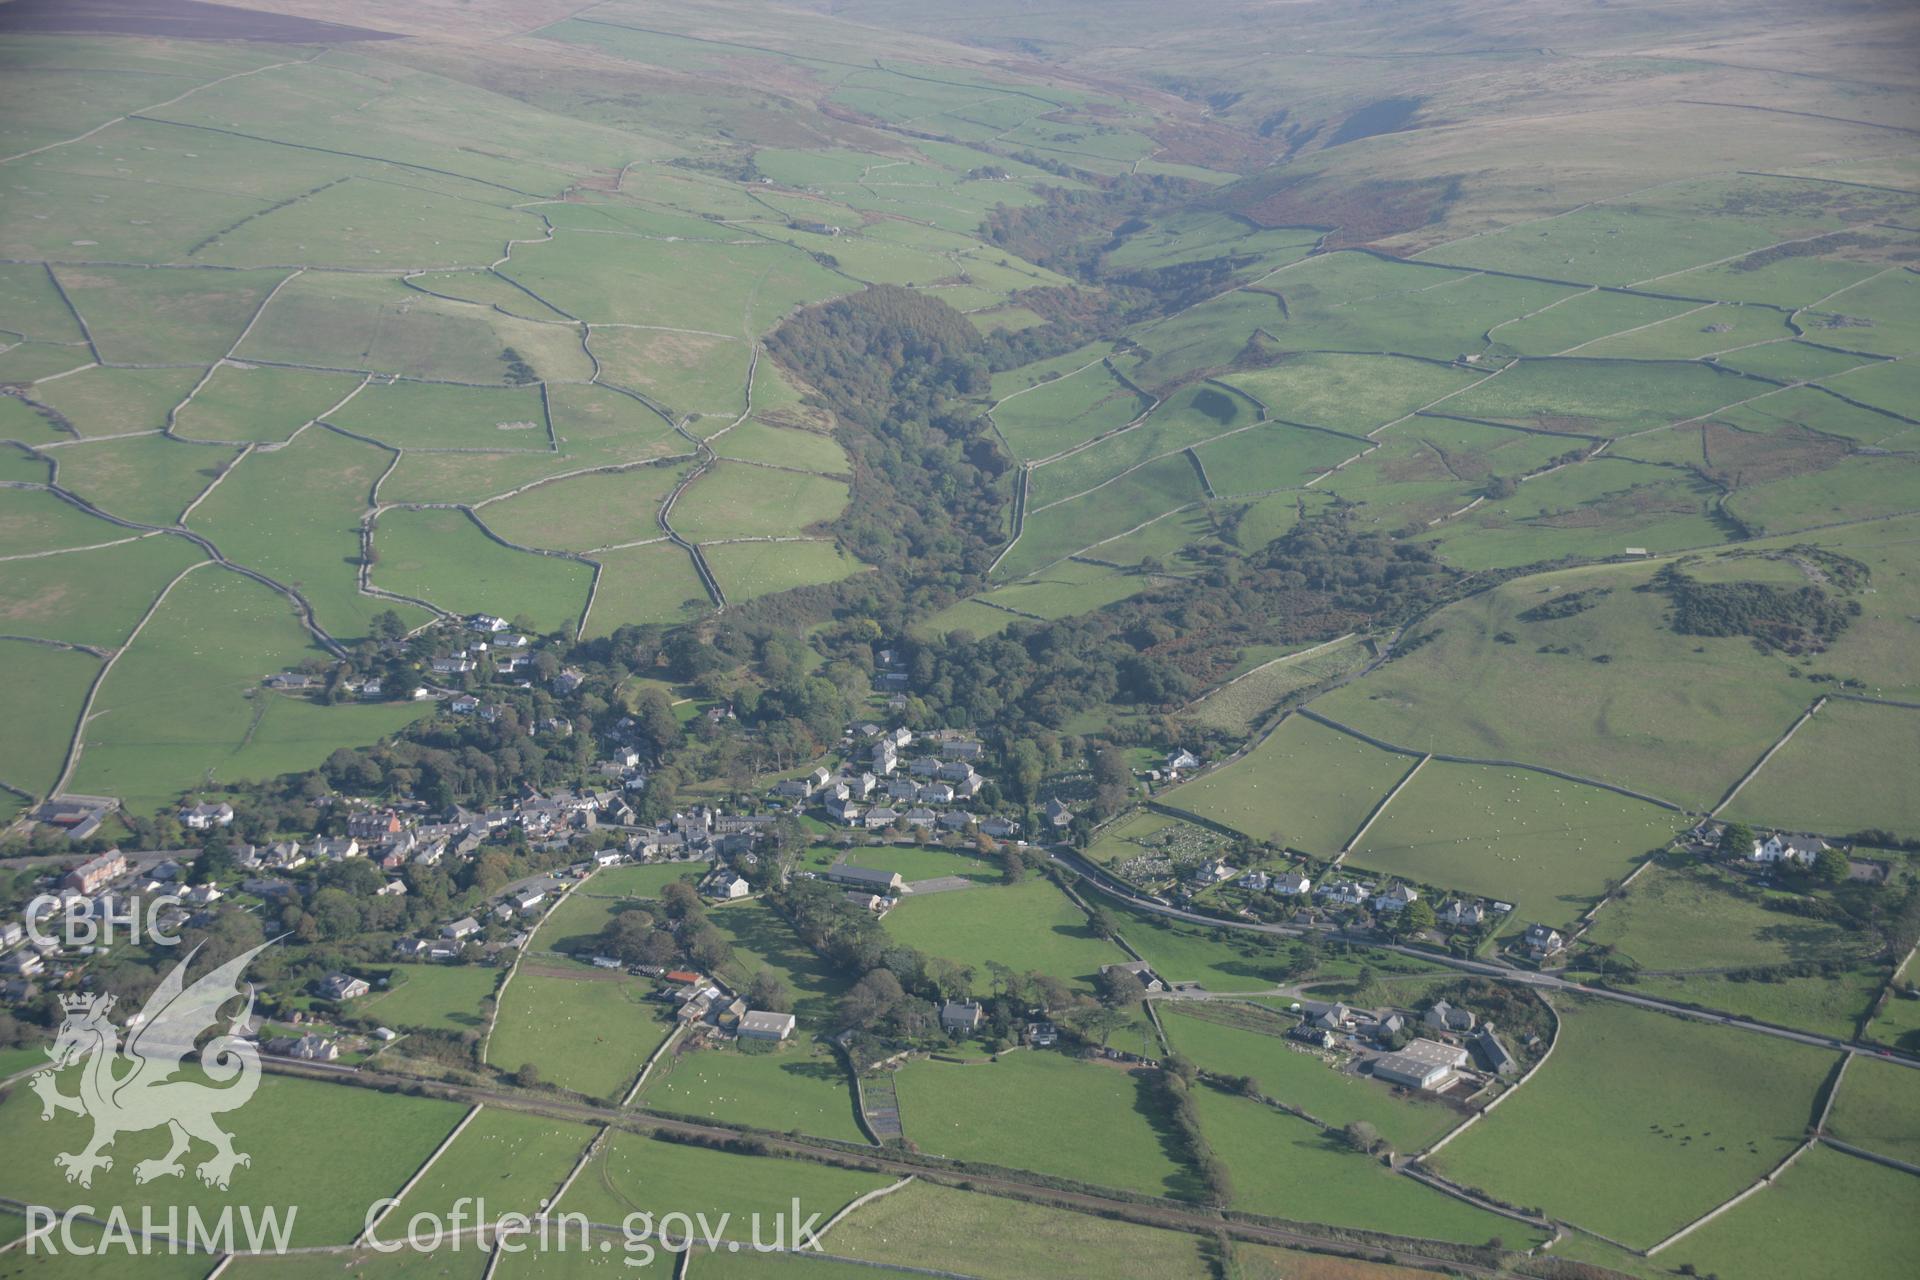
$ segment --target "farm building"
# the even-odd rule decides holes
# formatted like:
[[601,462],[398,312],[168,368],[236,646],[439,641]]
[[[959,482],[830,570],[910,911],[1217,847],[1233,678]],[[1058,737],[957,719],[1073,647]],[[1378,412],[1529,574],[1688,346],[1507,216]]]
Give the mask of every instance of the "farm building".
[[1465,1050],[1425,1039],[1415,1039],[1399,1052],[1384,1055],[1374,1060],[1373,1073],[1376,1077],[1411,1088],[1431,1091],[1441,1089],[1453,1081],[1457,1069],[1465,1065],[1469,1056]]
[[794,1014],[762,1011],[748,1011],[739,1018],[737,1035],[747,1039],[783,1041],[791,1035],[795,1026]]

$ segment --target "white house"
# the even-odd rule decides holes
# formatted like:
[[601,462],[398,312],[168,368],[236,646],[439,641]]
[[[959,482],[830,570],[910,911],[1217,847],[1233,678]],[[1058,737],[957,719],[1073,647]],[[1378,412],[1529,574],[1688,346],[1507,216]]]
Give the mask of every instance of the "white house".
[[1825,842],[1811,839],[1797,840],[1775,832],[1764,841],[1756,840],[1747,859],[1757,864],[1768,865],[1791,861],[1803,866],[1810,866],[1819,852],[1826,847]]
[[1447,902],[1437,914],[1440,922],[1451,927],[1476,927],[1483,921],[1486,913],[1483,904],[1477,900],[1454,899]]
[[1280,896],[1297,897],[1307,895],[1312,890],[1312,880],[1307,876],[1297,872],[1283,872],[1273,877],[1270,886],[1272,892]]
[[1370,890],[1364,885],[1349,881],[1340,881],[1322,886],[1318,894],[1323,900],[1338,905],[1362,905],[1371,895]]
[[202,803],[183,807],[177,816],[182,825],[191,830],[206,830],[229,825],[235,817],[232,807],[226,803],[210,804]]

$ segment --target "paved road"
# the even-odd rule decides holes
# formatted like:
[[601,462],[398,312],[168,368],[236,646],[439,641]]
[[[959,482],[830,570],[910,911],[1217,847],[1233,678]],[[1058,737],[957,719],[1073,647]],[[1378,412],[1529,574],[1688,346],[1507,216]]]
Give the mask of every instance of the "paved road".
[[1145,912],[1196,924],[1296,938],[1311,932],[1415,958],[1442,967],[1543,990],[1572,992],[1823,1048],[1874,1057],[1919,1070],[1920,1061],[1874,1045],[1798,1031],[1569,980],[1554,975],[1516,968],[1500,962],[1460,958],[1420,948],[1377,940],[1367,935],[1350,933],[1333,926],[1294,926],[1232,920],[1183,909],[1140,894],[1113,879],[1105,870],[1067,846],[1055,846],[1048,856],[1090,881],[1103,892]]

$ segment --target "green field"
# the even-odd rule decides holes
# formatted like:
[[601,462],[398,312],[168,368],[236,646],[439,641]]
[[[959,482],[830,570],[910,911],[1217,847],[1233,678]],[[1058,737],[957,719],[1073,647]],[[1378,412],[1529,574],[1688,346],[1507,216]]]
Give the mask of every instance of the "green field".
[[750,1157],[674,1143],[624,1131],[613,1132],[558,1204],[562,1211],[586,1213],[592,1222],[617,1225],[635,1212],[704,1214],[722,1238],[751,1242],[753,1214],[762,1215],[763,1242],[772,1238],[774,1216],[789,1214],[793,1198],[801,1200],[801,1220],[818,1211],[823,1221],[850,1201],[891,1181],[887,1177],[803,1161]]
[[697,879],[704,869],[704,864],[670,863],[634,864],[611,867],[596,872],[591,880],[578,891],[600,896],[644,898],[657,898],[666,885],[677,881]]
[[957,1065],[928,1060],[912,1062],[895,1073],[901,1118],[908,1138],[922,1151],[951,1158],[1033,1170],[1096,1185],[1115,1186],[1156,1195],[1188,1196],[1194,1193],[1194,1176],[1178,1160],[1170,1119],[1161,1112],[1148,1078],[1117,1066],[1073,1059],[1051,1052],[1015,1052],[987,1065]]
[[1368,646],[1354,638],[1323,650],[1270,660],[1189,706],[1187,712],[1199,725],[1235,734],[1249,734],[1286,697],[1317,684],[1357,670],[1371,656]]
[[597,551],[593,557],[600,566],[600,574],[583,636],[589,639],[609,634],[626,625],[667,624],[706,614],[713,604],[685,549],[664,542],[612,551]]
[[136,811],[166,803],[185,790],[213,782],[263,778],[315,767],[338,747],[366,744],[395,732],[424,713],[410,702],[327,706],[263,690],[263,678],[321,652],[295,618],[287,598],[255,582],[210,566],[190,573],[170,593],[101,687],[72,786],[86,793],[119,795]]
[[856,1143],[868,1141],[857,1120],[851,1080],[841,1059],[824,1045],[812,1045],[803,1036],[780,1044],[771,1052],[747,1053],[731,1047],[679,1051],[660,1062],[636,1103],[652,1110],[782,1132],[797,1131],[812,1136]]
[[538,451],[550,448],[550,427],[540,387],[461,386],[410,381],[376,382],[343,407],[326,415],[328,423],[394,447],[414,449],[521,450]]
[[700,549],[730,603],[740,603],[765,595],[800,587],[834,582],[864,571],[867,566],[829,541],[780,542],[762,541],[709,544]]
[[1785,1027],[1848,1039],[1853,1038],[1887,977],[1886,968],[1857,965],[1834,976],[1769,976],[1747,980],[1715,974],[1638,977],[1624,989],[1639,994],[1742,1016]]
[[109,514],[144,524],[168,527],[179,522],[186,507],[204,492],[236,458],[239,450],[228,446],[189,444],[158,434],[82,443],[57,450],[58,483]]
[[1159,796],[1166,805],[1262,839],[1327,857],[1342,850],[1375,806],[1416,763],[1413,758],[1379,750],[1349,736],[1297,715],[1289,717],[1244,757]]
[[1385,1083],[1350,1074],[1328,1065],[1326,1052],[1310,1052],[1274,1035],[1227,1025],[1183,1012],[1176,1003],[1164,1002],[1159,1006],[1162,1023],[1175,1049],[1207,1071],[1223,1075],[1251,1076],[1266,1096],[1301,1109],[1335,1128],[1357,1121],[1369,1122],[1397,1151],[1409,1153],[1421,1150],[1465,1118],[1442,1103],[1391,1089]]
[[908,883],[946,877],[960,877],[982,884],[992,884],[1001,880],[1002,873],[998,863],[968,851],[912,846],[888,846],[884,847],[855,847],[845,854],[844,861],[847,865],[896,871]]
[[[91,1126],[71,1116],[43,1124],[39,1101],[30,1090],[20,1089],[0,1108],[0,1133],[12,1156],[1,1193],[24,1202],[60,1207],[81,1203],[124,1206],[137,1223],[139,1205],[195,1207],[211,1216],[236,1196],[256,1197],[260,1205],[300,1206],[291,1237],[293,1245],[347,1244],[362,1231],[368,1204],[399,1189],[448,1133],[466,1109],[454,1103],[349,1088],[336,1084],[268,1076],[245,1107],[222,1117],[222,1126],[232,1133],[235,1150],[252,1155],[252,1163],[233,1171],[230,1192],[203,1185],[191,1166],[207,1159],[212,1149],[197,1142],[183,1177],[136,1183],[136,1164],[166,1153],[165,1134],[128,1132],[112,1149],[112,1168],[95,1174],[90,1189],[68,1183],[52,1156],[82,1149]],[[342,1152],[339,1158],[321,1163],[304,1157],[322,1146]],[[77,1082],[67,1078],[64,1091],[71,1094]]]
[[471,1120],[392,1211],[391,1224],[397,1228],[415,1214],[451,1215],[461,1197],[485,1199],[487,1221],[508,1213],[534,1214],[542,1209],[581,1156],[597,1131],[591,1127],[501,1108],[485,1108]]
[[235,559],[253,566],[300,592],[314,608],[319,625],[343,641],[364,637],[375,614],[392,608],[412,628],[430,617],[417,606],[364,595],[359,591],[360,520],[368,508],[372,487],[393,460],[389,452],[316,428],[280,450],[245,457],[195,510],[188,523]]
[[[1746,638],[1681,636],[1667,628],[1664,596],[1634,590],[1652,576],[1648,566],[1585,567],[1525,578],[1441,610],[1432,619],[1433,642],[1316,701],[1320,713],[1392,742],[1456,754],[1540,764],[1626,786],[1678,803],[1709,809],[1805,708],[1812,695],[1779,657],[1760,654]],[[1527,622],[1519,616],[1578,592],[1592,592],[1568,615]]]
[[1681,969],[1739,965],[1772,965],[1856,958],[1861,944],[1838,924],[1811,918],[1793,909],[1805,900],[1797,895],[1750,887],[1741,879],[1704,867],[1689,867],[1660,862],[1640,875],[1626,892],[1609,901],[1585,936],[1588,942],[1609,946],[1647,969]]
[[847,504],[848,488],[844,482],[829,477],[724,461],[698,477],[673,506],[670,519],[676,531],[691,541],[703,542],[726,538],[796,535],[837,516]]
[[562,558],[536,555],[510,548],[490,539],[465,512],[441,510],[391,510],[379,517],[373,544],[379,558],[371,573],[374,584],[384,589],[429,600],[450,611],[462,613],[493,612],[508,618],[528,617],[539,631],[572,631],[584,611],[592,572],[589,566]]
[[1835,1137],[1872,1151],[1914,1164],[1920,1164],[1920,1074],[1909,1068],[1859,1054],[1849,1066],[1827,1126]]
[[428,964],[393,965],[387,972],[387,989],[373,994],[358,1007],[359,1015],[398,1028],[475,1032],[486,1027],[500,973],[495,969],[466,965]]
[[1816,1145],[1771,1187],[1662,1253],[1661,1263],[1675,1267],[1690,1264],[1702,1275],[1802,1275],[1819,1273],[1891,1280],[1911,1274],[1912,1256],[1911,1212],[1916,1192],[1914,1176]]
[[1841,834],[1872,828],[1904,834],[1920,833],[1920,795],[1912,785],[1911,761],[1920,757],[1920,713],[1907,708],[1836,699],[1829,701],[1743,789],[1726,812],[1728,817],[1742,821]]
[[728,974],[743,990],[758,970],[767,969],[786,983],[795,1000],[794,1011],[803,1026],[824,1026],[831,1016],[834,1004],[850,984],[850,979],[804,945],[784,918],[762,899],[726,905],[712,912],[708,918],[728,940],[735,952]]
[[0,654],[5,654],[11,674],[8,706],[20,716],[21,730],[8,734],[0,748],[0,777],[12,786],[38,795],[50,789],[60,776],[89,689],[100,671],[100,661],[88,653],[13,640],[0,642]]
[[1508,1241],[1526,1240],[1532,1233],[1522,1223],[1479,1209],[1393,1173],[1374,1160],[1348,1149],[1336,1135],[1326,1133],[1302,1120],[1261,1104],[1202,1087],[1194,1094],[1204,1133],[1231,1173],[1234,1188],[1232,1207],[1242,1212],[1393,1233],[1398,1235],[1480,1244],[1497,1235]]
[[1023,1201],[978,1194],[919,1181],[861,1208],[827,1236],[827,1250],[839,1255],[906,1267],[948,1270],[963,1256],[969,1273],[990,1280],[1028,1280],[1032,1276],[1080,1273],[1125,1280],[1196,1280],[1211,1273],[1202,1259],[1200,1237],[1063,1211]]
[[582,552],[665,537],[657,515],[661,504],[681,480],[685,469],[668,463],[565,478],[546,483],[478,509],[479,518],[497,535],[517,545]]
[[510,1072],[529,1062],[537,1067],[543,1080],[591,1097],[619,1101],[647,1058],[673,1030],[664,1005],[648,1000],[652,984],[599,970],[568,969],[527,961],[513,975],[499,998],[493,1030],[486,1047],[486,1062]]
[[1126,958],[1118,948],[1094,936],[1081,909],[1045,879],[1034,877],[1016,885],[980,886],[958,891],[907,898],[885,918],[887,931],[904,944],[972,968],[974,991],[984,993],[992,986],[986,966],[989,959],[1019,972],[1039,971],[1085,986],[1104,964],[1120,962]]
[[1444,1149],[1432,1162],[1440,1173],[1512,1203],[1540,1206],[1547,1213],[1634,1246],[1647,1247],[1756,1181],[1800,1143],[1834,1059],[1832,1054],[1743,1032],[1601,1002],[1561,1004],[1562,1026],[1550,1059],[1506,1104]]
[[1274,418],[1362,435],[1477,382],[1484,374],[1429,362],[1395,357],[1310,352],[1290,357],[1275,367],[1230,375],[1224,380],[1260,402]]
[[1540,773],[1429,761],[1373,824],[1349,860],[1353,865],[1517,904],[1522,915],[1558,926],[1569,924],[1651,851],[1664,847],[1683,822],[1682,816],[1650,804]]

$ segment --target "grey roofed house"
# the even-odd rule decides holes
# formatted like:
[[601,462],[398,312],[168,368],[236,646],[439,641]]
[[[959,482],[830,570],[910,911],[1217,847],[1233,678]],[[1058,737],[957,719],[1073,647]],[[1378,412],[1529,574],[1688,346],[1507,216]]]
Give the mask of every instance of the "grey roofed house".
[[1500,1075],[1512,1074],[1518,1070],[1518,1064],[1507,1047],[1497,1034],[1492,1023],[1488,1021],[1474,1035],[1473,1043],[1490,1070]]
[[1455,1007],[1445,1000],[1437,1000],[1425,1013],[1422,1020],[1426,1026],[1435,1030],[1467,1032],[1473,1030],[1477,1019],[1470,1010]]
[[949,1000],[942,1005],[939,1015],[942,1028],[951,1033],[970,1032],[978,1028],[984,1017],[983,1007],[977,1002],[959,1002]]
[[1373,1073],[1376,1077],[1412,1088],[1427,1090],[1439,1089],[1452,1082],[1456,1070],[1465,1064],[1468,1056],[1465,1050],[1425,1039],[1415,1039],[1399,1052],[1383,1055],[1373,1061]]
[[1071,824],[1072,814],[1068,808],[1057,796],[1048,800],[1045,809],[1045,814],[1049,823],[1056,827],[1063,827]]
[[902,877],[896,871],[839,864],[822,871],[822,877],[832,882],[854,886],[865,890],[887,894],[896,893],[903,883]]

